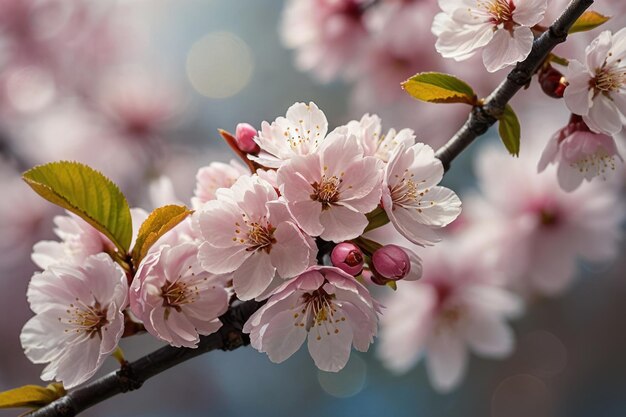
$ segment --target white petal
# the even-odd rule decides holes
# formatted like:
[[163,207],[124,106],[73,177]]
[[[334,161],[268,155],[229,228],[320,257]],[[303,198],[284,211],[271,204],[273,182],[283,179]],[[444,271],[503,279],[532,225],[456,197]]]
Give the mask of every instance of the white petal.
[[327,210],[321,212],[320,221],[324,228],[324,230],[320,235],[321,238],[328,241],[339,242],[355,238],[362,234],[368,223],[367,217],[363,214],[338,205],[339,206],[332,206]]
[[349,358],[352,344],[353,334],[351,326],[345,321],[337,323],[332,326],[315,326],[310,329],[308,337],[308,349],[317,367],[321,370],[329,372],[337,372],[343,369]]
[[457,386],[461,381],[465,373],[467,364],[467,353],[466,348],[459,336],[451,331],[442,329],[442,331],[435,334],[428,343],[426,361],[426,366],[429,378],[433,386],[437,391],[444,392],[448,392]]
[[300,326],[294,317],[296,310],[286,310],[275,315],[269,322],[262,336],[262,351],[266,352],[270,360],[275,363],[281,363],[295,353],[302,345],[307,335],[305,328]]
[[492,40],[485,48],[483,52],[483,62],[486,68],[490,72],[494,72],[507,66],[524,60],[530,52],[534,38],[531,30],[527,27],[519,27],[514,30],[513,35],[503,29],[496,30]]
[[276,270],[271,262],[270,256],[263,251],[256,251],[235,271],[233,281],[233,287],[239,299],[244,300],[248,300],[259,296],[269,285],[274,277]]

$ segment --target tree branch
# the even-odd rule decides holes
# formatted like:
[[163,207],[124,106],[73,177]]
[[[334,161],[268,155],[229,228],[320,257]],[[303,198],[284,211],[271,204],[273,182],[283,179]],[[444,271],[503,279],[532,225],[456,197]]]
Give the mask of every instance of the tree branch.
[[[110,373],[79,388],[73,390],[63,397],[29,414],[30,417],[72,417],[92,406],[116,395],[137,389],[148,379],[176,365],[207,352],[215,350],[233,350],[249,344],[249,337],[242,332],[243,325],[253,313],[263,304],[255,301],[247,301],[233,307],[221,317],[223,326],[217,333],[202,337],[197,349],[164,347],[136,361],[123,366],[119,371]],[[564,12],[549,29],[534,42],[532,50],[527,59],[516,66],[502,83],[486,100],[482,107],[474,107],[468,120],[449,142],[437,151],[436,155],[442,162],[447,170],[453,160],[471,143],[497,121],[509,100],[523,87],[528,84],[536,70],[543,62],[553,48],[566,39],[569,28],[594,1],[590,0],[573,0]]]
[[534,41],[531,52],[525,60],[517,64],[507,77],[487,98],[482,106],[477,106],[473,108],[467,121],[455,135],[442,147],[436,153],[436,157],[441,160],[446,171],[450,168],[451,162],[478,137],[484,134],[496,122],[503,112],[506,105],[520,89],[527,85],[536,71],[555,47],[566,40],[569,30],[575,21],[593,4],[595,0],[572,0],[566,9],[550,28]]
[[223,324],[219,331],[208,336],[201,337],[200,343],[196,349],[185,348],[163,347],[134,362],[129,363],[116,372],[112,372],[81,387],[71,391],[63,397],[29,414],[28,417],[72,417],[84,410],[113,396],[140,388],[146,380],[170,368],[204,353],[216,350],[233,350],[249,344],[249,337],[242,332],[243,325],[248,319],[263,303],[252,301],[247,301],[233,307],[220,318]]

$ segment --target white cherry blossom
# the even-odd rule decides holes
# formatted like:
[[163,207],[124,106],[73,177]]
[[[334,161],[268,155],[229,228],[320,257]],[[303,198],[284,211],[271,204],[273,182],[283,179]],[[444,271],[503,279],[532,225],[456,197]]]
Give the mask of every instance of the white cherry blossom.
[[328,130],[327,116],[311,101],[309,104],[301,103],[296,103],[287,110],[286,117],[280,117],[270,124],[264,120],[256,140],[261,149],[259,156],[249,155],[250,159],[266,167],[273,168],[278,168],[286,161],[295,156],[304,156],[315,152],[325,138]]
[[444,58],[453,58],[458,61],[466,60],[475,54],[482,47],[483,64],[490,73],[525,59],[531,51],[534,38],[531,28],[542,20],[547,6],[547,0],[439,0],[439,5],[443,12],[436,15],[432,28],[433,33],[437,36],[436,49]]
[[71,388],[84,382],[94,375],[106,359],[116,348],[124,330],[124,316],[122,312],[128,304],[128,286],[125,272],[105,254],[89,256],[80,267],[60,264],[52,266],[43,272],[34,274],[27,293],[30,306],[36,315],[25,324],[21,334],[21,342],[27,357],[35,363],[48,363],[41,376],[43,380],[56,380],[62,382],[66,388]]
[[586,49],[586,60],[584,64],[574,60],[570,60],[565,76],[568,82],[564,95],[565,102],[569,109],[574,113],[582,116],[584,121],[592,131],[612,136],[620,132],[623,125],[623,118],[626,114],[626,27],[612,35],[609,31],[602,32]]
[[441,181],[444,171],[441,161],[434,156],[434,152],[431,147],[422,143],[418,143],[406,149],[403,145],[398,146],[385,168],[382,199],[384,209],[395,228],[406,238],[417,245],[430,245],[440,240],[436,231],[452,222],[461,213],[461,202],[455,193],[449,189],[436,185]]

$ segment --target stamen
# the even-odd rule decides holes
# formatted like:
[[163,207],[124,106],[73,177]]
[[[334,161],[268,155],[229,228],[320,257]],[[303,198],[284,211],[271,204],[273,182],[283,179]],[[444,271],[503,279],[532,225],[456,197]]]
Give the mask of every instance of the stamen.
[[331,205],[339,201],[340,196],[339,189],[342,180],[335,176],[328,178],[323,176],[320,183],[316,182],[312,184],[314,191],[310,196],[311,199],[322,203],[322,209],[325,210],[329,209]]

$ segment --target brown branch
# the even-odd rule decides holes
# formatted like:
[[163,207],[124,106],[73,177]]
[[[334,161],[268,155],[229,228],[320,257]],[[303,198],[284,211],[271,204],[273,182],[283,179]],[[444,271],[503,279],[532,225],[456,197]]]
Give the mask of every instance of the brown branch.
[[487,98],[482,106],[477,106],[473,108],[467,121],[455,135],[442,147],[436,152],[436,156],[441,160],[447,172],[452,161],[478,137],[484,134],[496,122],[503,112],[506,105],[520,89],[527,85],[536,71],[555,47],[566,40],[569,30],[575,21],[593,4],[595,0],[572,0],[566,9],[550,28],[535,40],[531,52],[525,60],[517,64],[507,77]]
[[170,368],[204,353],[216,350],[233,350],[249,344],[249,338],[242,331],[243,324],[263,304],[255,301],[247,301],[233,307],[219,319],[224,323],[219,331],[211,335],[202,337],[198,347],[194,349],[166,346],[124,366],[119,370],[108,374],[70,392],[63,397],[29,414],[28,417],[72,417],[90,407],[116,395],[140,388],[146,380]]
[[[221,319],[224,325],[217,333],[202,337],[197,349],[165,347],[124,366],[118,371],[106,375],[70,392],[54,402],[29,414],[30,417],[72,417],[92,406],[116,395],[138,389],[148,379],[176,365],[207,352],[215,350],[232,350],[249,344],[249,338],[242,331],[243,324],[263,303],[248,301],[231,308]],[[443,163],[447,171],[451,162],[475,139],[486,132],[496,121],[510,99],[523,87],[528,84],[536,70],[543,62],[551,50],[566,39],[569,28],[586,9],[593,4],[593,0],[573,0],[564,12],[549,29],[534,42],[531,53],[526,60],[516,65],[503,82],[487,99],[482,107],[475,107],[466,123],[448,143],[437,151],[436,155]]]

